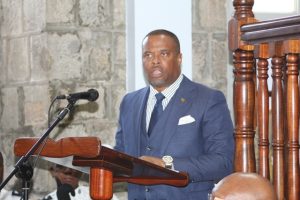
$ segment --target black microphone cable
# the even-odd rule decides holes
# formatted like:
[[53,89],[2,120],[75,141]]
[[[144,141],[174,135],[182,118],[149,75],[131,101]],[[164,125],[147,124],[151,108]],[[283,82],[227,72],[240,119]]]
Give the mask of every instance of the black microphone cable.
[[[46,144],[47,141],[49,137],[49,135],[48,135],[38,149],[39,149],[39,151],[36,155],[35,159],[33,160],[32,169],[32,170],[37,166],[38,160],[40,156],[41,152]],[[48,128],[49,128],[51,124],[50,125],[51,121],[51,109],[53,106],[53,105],[58,98],[57,99],[57,95],[51,102],[51,103],[48,109],[48,114],[47,118],[48,124]],[[22,198],[20,199],[22,200]]]
[[58,98],[58,96],[56,96],[51,102],[51,103],[48,110],[48,128],[49,128],[51,124],[50,123],[52,122],[50,121],[52,117],[51,116],[51,109],[53,105]]

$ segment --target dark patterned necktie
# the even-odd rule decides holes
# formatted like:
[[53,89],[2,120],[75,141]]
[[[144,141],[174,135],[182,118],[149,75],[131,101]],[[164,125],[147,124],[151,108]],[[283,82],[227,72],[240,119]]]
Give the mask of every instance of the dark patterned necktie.
[[157,93],[155,96],[157,100],[153,110],[151,116],[148,129],[148,135],[150,136],[153,129],[160,116],[163,112],[162,102],[165,97],[162,93]]

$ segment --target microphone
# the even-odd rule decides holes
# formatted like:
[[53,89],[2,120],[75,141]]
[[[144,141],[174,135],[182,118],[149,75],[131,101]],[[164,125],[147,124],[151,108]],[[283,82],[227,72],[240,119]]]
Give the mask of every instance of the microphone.
[[60,95],[56,97],[56,99],[60,99],[75,100],[84,99],[89,101],[93,101],[97,100],[97,99],[99,95],[98,91],[94,89],[90,89],[86,92],[83,92],[73,93],[66,95]]

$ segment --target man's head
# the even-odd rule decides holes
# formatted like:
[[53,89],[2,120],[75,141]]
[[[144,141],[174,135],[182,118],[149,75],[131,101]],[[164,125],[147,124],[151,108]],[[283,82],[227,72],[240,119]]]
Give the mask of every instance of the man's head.
[[217,184],[215,186],[212,191],[212,195],[211,200],[242,200],[240,199],[247,200],[276,200],[277,198],[272,185],[269,181],[256,173],[246,173],[238,172],[230,175],[224,178]]
[[51,166],[50,171],[51,175],[56,179],[58,187],[59,186],[63,184],[68,184],[72,186],[75,190],[78,186],[79,180],[82,174],[82,173],[76,170],[59,165],[56,165],[52,167]]
[[142,51],[142,58],[144,70],[146,77],[148,81],[156,90],[161,91],[171,85],[178,78],[181,73],[181,69],[182,55],[180,49],[180,44],[178,39],[176,35],[169,31],[161,29],[155,30],[147,34],[143,40]]

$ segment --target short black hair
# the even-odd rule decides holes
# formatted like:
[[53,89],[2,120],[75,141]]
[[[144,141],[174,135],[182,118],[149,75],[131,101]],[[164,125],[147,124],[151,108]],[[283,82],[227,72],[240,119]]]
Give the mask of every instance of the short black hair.
[[165,35],[171,37],[174,41],[176,46],[176,50],[177,50],[179,54],[180,52],[180,43],[178,38],[173,32],[163,29],[156,29],[158,30],[154,30],[150,32],[144,37],[143,42],[145,39],[146,38],[150,36],[159,35]]

